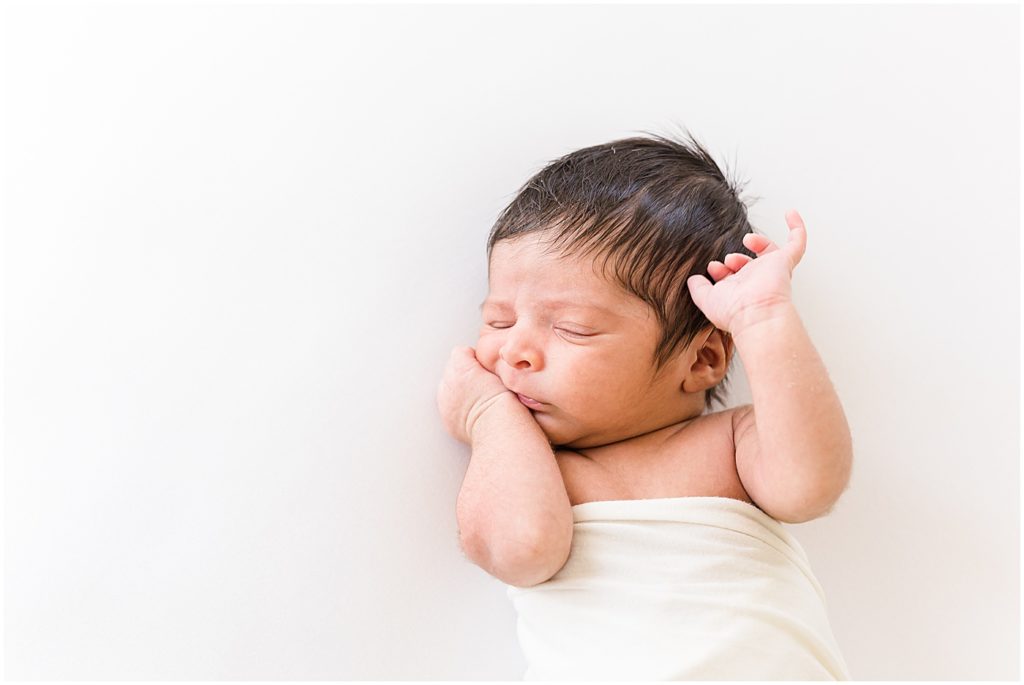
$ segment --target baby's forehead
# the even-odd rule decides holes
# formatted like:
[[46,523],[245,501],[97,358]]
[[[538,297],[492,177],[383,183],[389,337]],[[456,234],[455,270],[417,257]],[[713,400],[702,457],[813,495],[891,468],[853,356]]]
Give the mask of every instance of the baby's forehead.
[[[646,315],[647,303],[625,289],[614,277],[612,263],[606,259],[579,252],[568,253],[553,249],[548,243],[531,234],[515,240],[504,240],[495,244],[488,263],[489,296],[485,301],[500,301],[513,298],[525,303],[561,305],[572,303],[611,310],[622,316]],[[542,302],[546,298],[551,299],[550,303]]]

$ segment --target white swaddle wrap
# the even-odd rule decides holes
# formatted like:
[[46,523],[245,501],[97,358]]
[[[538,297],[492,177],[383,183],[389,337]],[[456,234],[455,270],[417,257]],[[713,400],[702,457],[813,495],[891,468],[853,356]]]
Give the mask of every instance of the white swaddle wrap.
[[524,680],[632,679],[653,680],[850,680],[850,675],[830,629],[822,589],[813,575],[803,548],[782,524],[749,503],[721,496],[587,502],[573,507],[574,529],[571,551],[566,565],[548,581],[526,589],[508,585],[508,595],[516,608],[518,641],[529,665]]

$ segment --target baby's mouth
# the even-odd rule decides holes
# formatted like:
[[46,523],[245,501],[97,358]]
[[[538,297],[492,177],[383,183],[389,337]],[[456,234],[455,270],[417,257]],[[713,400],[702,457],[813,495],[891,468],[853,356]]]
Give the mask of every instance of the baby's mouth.
[[517,396],[522,403],[526,406],[532,409],[539,409],[543,407],[543,403],[537,401],[523,395],[516,393]]

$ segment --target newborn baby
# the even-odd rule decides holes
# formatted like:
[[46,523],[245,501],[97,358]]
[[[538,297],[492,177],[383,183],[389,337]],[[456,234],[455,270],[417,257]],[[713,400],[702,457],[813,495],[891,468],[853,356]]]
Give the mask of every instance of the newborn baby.
[[[806,250],[806,228],[795,210],[785,215],[790,230],[783,247],[754,231],[735,187],[701,145],[655,137],[626,139],[577,151],[552,163],[530,180],[500,217],[488,241],[489,284],[477,346],[454,349],[438,391],[437,404],[448,431],[473,449],[457,504],[460,541],[469,559],[509,586],[513,599],[545,589],[544,603],[519,603],[532,612],[528,631],[520,621],[520,636],[533,642],[530,677],[608,676],[610,664],[625,664],[622,677],[848,678],[829,631],[821,593],[798,543],[778,524],[806,522],[829,512],[849,482],[852,439],[838,396],[790,298],[791,274]],[[656,616],[685,595],[680,611],[692,617],[696,589],[703,593],[699,626],[671,625],[677,636],[689,635],[690,653],[675,638],[637,662],[617,657],[607,664],[609,628],[601,630],[601,650],[583,650],[580,632],[596,625],[595,606],[618,627],[642,615],[646,596]],[[737,596],[765,611],[776,601],[797,612],[784,630],[750,616],[737,628],[714,634],[727,651],[707,642],[709,627],[739,619]],[[748,378],[754,404],[710,412],[722,396],[734,351],[740,353]],[[781,669],[762,659],[745,671],[735,657],[751,643],[776,644]],[[716,590],[707,584],[733,568],[747,569],[730,587]],[[640,530],[638,522],[661,521],[658,538]],[[696,555],[714,556],[717,565],[686,566]],[[572,629],[578,642],[547,649]],[[660,599],[649,588],[676,588]],[[555,589],[574,591],[564,604]],[[751,571],[753,558],[766,579]],[[638,623],[656,629],[656,619]]]

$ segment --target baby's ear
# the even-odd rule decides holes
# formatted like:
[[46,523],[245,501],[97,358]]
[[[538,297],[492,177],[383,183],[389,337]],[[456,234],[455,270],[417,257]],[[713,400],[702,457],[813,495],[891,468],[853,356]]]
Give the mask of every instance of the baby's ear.
[[716,368],[724,375],[727,370],[733,354],[735,346],[732,336],[726,331],[715,329],[709,336],[702,349],[698,354],[698,360],[702,359]]
[[687,373],[687,378],[682,385],[684,392],[691,392],[710,389],[718,385],[727,373],[733,349],[733,343],[731,337],[724,331],[715,328],[697,351],[696,357]]

